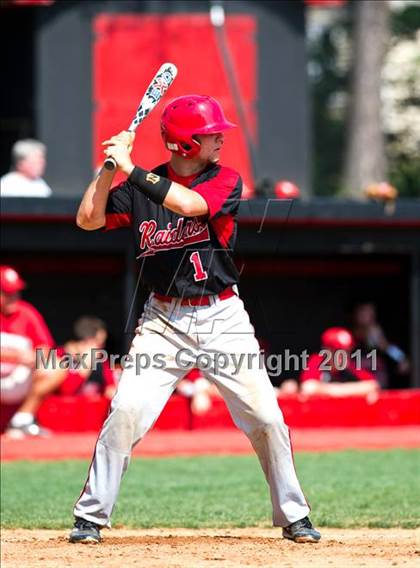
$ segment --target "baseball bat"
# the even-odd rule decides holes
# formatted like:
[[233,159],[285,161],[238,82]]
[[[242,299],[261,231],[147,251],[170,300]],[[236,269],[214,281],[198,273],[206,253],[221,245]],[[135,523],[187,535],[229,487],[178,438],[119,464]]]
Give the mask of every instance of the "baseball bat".
[[[177,74],[177,67],[172,63],[164,63],[158,70],[147,88],[134,117],[127,131],[135,131],[139,125],[155,107],[173,82]],[[118,166],[112,157],[108,157],[104,163],[104,167],[108,170],[112,171]]]

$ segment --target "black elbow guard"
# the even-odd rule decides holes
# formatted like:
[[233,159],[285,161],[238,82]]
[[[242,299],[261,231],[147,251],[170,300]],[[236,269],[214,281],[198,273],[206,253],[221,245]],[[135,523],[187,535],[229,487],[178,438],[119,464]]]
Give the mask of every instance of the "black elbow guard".
[[159,205],[163,204],[172,182],[168,179],[160,176],[152,172],[143,169],[137,166],[135,166],[128,179],[132,183],[146,196],[155,203]]

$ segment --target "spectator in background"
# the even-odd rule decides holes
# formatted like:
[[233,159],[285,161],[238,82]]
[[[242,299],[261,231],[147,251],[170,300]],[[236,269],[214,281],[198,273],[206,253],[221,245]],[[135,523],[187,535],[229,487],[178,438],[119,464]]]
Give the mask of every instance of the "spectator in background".
[[22,438],[25,434],[38,436],[45,433],[35,422],[35,408],[31,401],[35,392],[39,391],[43,393],[49,392],[53,386],[50,381],[50,372],[36,368],[36,349],[42,349],[46,356],[53,344],[52,336],[41,314],[30,304],[20,299],[21,292],[25,287],[25,283],[14,269],[8,266],[0,266],[0,353],[1,357],[0,370],[0,403],[8,405],[19,405],[9,424],[9,434]]
[[359,396],[365,395],[371,403],[376,400],[378,391],[380,387],[373,374],[369,371],[357,368],[355,360],[350,357],[354,348],[354,340],[350,332],[344,328],[337,327],[327,329],[321,336],[322,347],[331,357],[320,354],[314,354],[309,357],[307,368],[303,370],[300,376],[301,386],[301,393],[308,396],[320,394],[335,397]]
[[390,375],[395,373],[401,376],[408,373],[410,369],[410,363],[405,353],[397,346],[389,341],[386,337],[382,328],[378,322],[375,305],[370,302],[364,302],[356,305],[353,312],[353,332],[356,342],[356,347],[361,350],[362,356],[362,368],[371,368],[372,363],[372,359],[365,356],[370,352],[376,349],[376,359],[377,363],[376,368],[373,372],[377,381],[378,381],[383,389],[389,387]]
[[[107,337],[107,331],[105,323],[100,318],[85,316],[78,319],[74,324],[75,339],[69,341],[55,350],[56,357],[44,358],[49,363],[33,372],[33,385],[25,391],[24,400],[18,411],[13,417],[7,432],[9,436],[17,438],[26,435],[38,436],[45,435],[49,432],[39,427],[35,422],[34,418],[45,397],[50,394],[73,395],[102,395],[110,399],[114,396],[117,385],[117,373],[111,370],[108,361],[96,360],[99,350],[103,351]],[[38,374],[40,379],[35,380]]]
[[1,177],[0,182],[0,197],[48,197],[52,194],[51,189],[42,178],[46,167],[46,146],[42,143],[36,140],[31,139],[19,140],[13,145],[11,154],[13,171]]
[[[101,319],[91,316],[83,316],[75,321],[73,328],[75,339],[69,341],[57,349],[59,357],[71,356],[75,363],[74,368],[64,369],[57,369],[55,378],[56,386],[56,393],[64,395],[73,395],[86,394],[103,395],[110,399],[115,395],[117,384],[117,373],[110,368],[108,360],[101,362],[101,358],[97,358],[99,350],[103,351],[107,340],[107,326]],[[84,362],[82,366],[76,365],[79,359]]]
[[216,386],[211,383],[204,377],[199,369],[193,368],[187,373],[177,386],[176,392],[190,399],[190,405],[192,414],[199,416],[204,414],[209,411],[212,406],[212,397],[217,396],[221,396]]

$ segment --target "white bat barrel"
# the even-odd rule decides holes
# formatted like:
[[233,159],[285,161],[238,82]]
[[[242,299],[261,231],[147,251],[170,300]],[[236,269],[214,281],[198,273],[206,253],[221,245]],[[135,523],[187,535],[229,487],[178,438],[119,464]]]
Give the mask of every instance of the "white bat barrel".
[[[139,125],[156,106],[173,82],[177,74],[177,67],[172,63],[164,63],[158,70],[148,87],[140,103],[135,116],[128,129],[130,131],[135,131]],[[112,157],[108,157],[104,163],[104,168],[110,171],[114,170],[118,166]]]

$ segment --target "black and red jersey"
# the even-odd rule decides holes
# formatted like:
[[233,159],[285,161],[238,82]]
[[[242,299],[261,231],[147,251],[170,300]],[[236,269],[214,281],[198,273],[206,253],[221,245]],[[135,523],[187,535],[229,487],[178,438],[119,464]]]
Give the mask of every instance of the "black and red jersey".
[[236,238],[237,226],[236,218],[242,191],[242,181],[238,173],[231,169],[217,164],[211,164],[202,172],[194,176],[180,177],[172,169],[169,164],[163,164],[152,170],[157,174],[183,185],[199,193],[207,202],[209,210],[207,216],[195,217],[184,217],[173,212],[161,205],[157,205],[148,198],[129,180],[123,182],[110,191],[106,209],[106,230],[131,226],[134,233],[136,255],[140,262],[140,277],[143,285],[154,291],[165,295],[188,298],[196,296],[216,294],[238,282],[239,275],[232,258],[232,253]]

